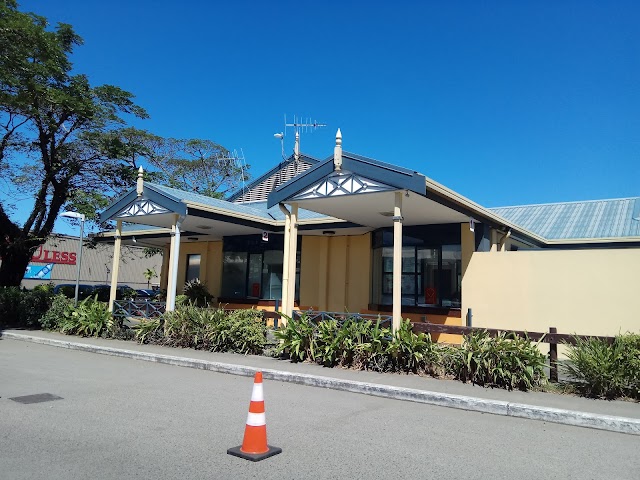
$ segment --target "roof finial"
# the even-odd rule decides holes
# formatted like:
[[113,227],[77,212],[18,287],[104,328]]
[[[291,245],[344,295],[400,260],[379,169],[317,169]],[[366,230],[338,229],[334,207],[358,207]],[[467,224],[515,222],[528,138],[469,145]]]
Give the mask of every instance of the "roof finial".
[[298,131],[296,131],[295,133],[295,137],[294,156],[294,160],[297,162],[300,156],[300,135]]
[[143,181],[143,177],[144,171],[142,166],[140,166],[138,170],[137,185],[137,195],[138,197],[142,196],[144,188]]
[[342,166],[342,136],[339,127],[336,134],[336,145],[334,149],[334,171],[340,171]]

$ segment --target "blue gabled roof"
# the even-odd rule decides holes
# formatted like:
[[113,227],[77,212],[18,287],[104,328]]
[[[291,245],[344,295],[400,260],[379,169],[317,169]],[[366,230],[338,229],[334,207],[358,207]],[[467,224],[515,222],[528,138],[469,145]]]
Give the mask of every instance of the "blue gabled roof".
[[[400,190],[409,190],[424,195],[426,191],[426,177],[415,171],[348,152],[342,151],[342,169],[362,176]],[[321,162],[272,190],[268,197],[268,206],[272,206],[285,201],[304,189],[309,187],[334,173],[333,155]]]
[[185,191],[148,182],[144,185],[168,195],[179,201],[186,201],[222,209],[232,212],[242,213],[263,218],[269,220],[273,220],[273,218],[266,210],[249,206],[245,204],[237,204],[228,201],[207,196],[192,192]]
[[491,208],[490,211],[516,224],[549,240],[565,240],[611,238],[640,237],[640,197],[613,199],[573,202]]
[[[261,210],[267,212],[276,220],[281,221],[285,220],[285,216],[277,205],[267,208],[267,201],[263,202],[253,202],[249,204],[252,208]],[[298,212],[298,220],[324,219],[328,219],[333,218],[326,215],[316,212],[300,208]],[[241,205],[247,205],[245,204],[238,204]]]

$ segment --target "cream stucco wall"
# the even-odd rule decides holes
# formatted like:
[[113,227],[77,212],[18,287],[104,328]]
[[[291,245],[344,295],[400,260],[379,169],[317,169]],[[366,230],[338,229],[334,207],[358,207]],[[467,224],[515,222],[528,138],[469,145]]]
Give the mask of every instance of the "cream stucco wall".
[[355,236],[302,236],[300,292],[300,304],[302,308],[311,307],[318,310],[359,312],[368,308],[371,270],[371,241],[370,234]]
[[469,227],[469,223],[461,223],[461,252],[462,274],[463,278],[470,262],[473,254],[475,250],[475,233],[471,231]]
[[[187,255],[194,254],[201,254],[200,273],[200,279],[207,287],[210,293],[215,297],[219,297],[221,290],[222,264],[222,241],[215,241],[213,242],[188,242],[181,243],[180,247],[177,283],[177,291],[180,295],[183,291],[186,275],[186,265]],[[168,249],[164,256],[163,271],[166,275],[167,267],[169,259]]]
[[463,278],[463,317],[469,308],[473,308],[473,326],[546,332],[549,327],[556,327],[559,333],[572,333],[609,336],[628,331],[640,332],[640,302],[638,273],[640,269],[640,248],[622,249],[542,250],[473,253]]

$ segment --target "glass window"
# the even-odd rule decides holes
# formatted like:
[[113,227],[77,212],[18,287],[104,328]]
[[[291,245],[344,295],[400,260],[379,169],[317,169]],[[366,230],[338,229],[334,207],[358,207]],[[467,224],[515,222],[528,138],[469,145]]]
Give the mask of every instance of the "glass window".
[[438,292],[438,267],[439,251],[435,248],[418,248],[417,253],[419,272],[419,276],[421,280],[421,284],[418,292],[417,305],[439,305]]
[[186,277],[185,281],[188,282],[192,280],[199,279],[200,277],[200,270],[201,254],[187,254],[186,271]]
[[[409,227],[403,237],[401,291],[403,305],[436,306],[460,308],[461,304],[461,247],[458,243],[460,236],[460,225],[436,225]],[[393,247],[388,245],[391,239],[385,230],[379,230],[372,235],[373,251],[372,272],[373,276],[371,297],[374,304],[388,305],[392,304],[393,294]]]
[[[244,236],[225,237],[223,247],[223,260],[222,297],[256,299],[280,300],[282,296],[283,249],[283,235],[270,235],[268,241],[264,241],[261,235],[248,235]],[[296,265],[296,299],[299,294],[300,250],[301,242],[299,237]]]
[[262,253],[251,253],[249,257],[248,276],[247,291],[246,298],[261,298],[262,263]]
[[371,293],[372,303],[377,304],[385,304],[389,302],[383,300],[383,293],[387,288],[382,284],[386,278],[383,274],[386,264],[386,257],[382,256],[385,249],[381,248],[373,249],[372,274],[372,289]]
[[245,252],[224,252],[223,261],[222,296],[234,298],[244,298],[246,289],[247,260],[248,254]]
[[270,250],[264,252],[262,271],[262,282],[263,286],[261,299],[281,299],[282,295],[282,283],[283,261],[283,251]]
[[461,245],[442,245],[442,252],[441,285],[440,291],[443,306],[461,307],[461,282],[462,278],[461,253]]

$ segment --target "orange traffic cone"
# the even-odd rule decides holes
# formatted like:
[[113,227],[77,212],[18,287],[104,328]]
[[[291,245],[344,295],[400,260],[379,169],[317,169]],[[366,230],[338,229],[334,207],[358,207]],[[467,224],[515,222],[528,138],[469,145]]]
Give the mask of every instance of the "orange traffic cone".
[[267,443],[266,424],[264,401],[262,378],[262,372],[257,372],[254,379],[254,383],[243,442],[241,446],[228,449],[227,453],[238,457],[256,462],[283,452],[281,448],[269,446]]

